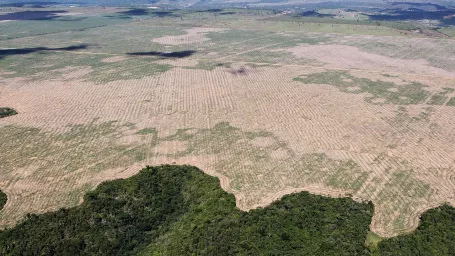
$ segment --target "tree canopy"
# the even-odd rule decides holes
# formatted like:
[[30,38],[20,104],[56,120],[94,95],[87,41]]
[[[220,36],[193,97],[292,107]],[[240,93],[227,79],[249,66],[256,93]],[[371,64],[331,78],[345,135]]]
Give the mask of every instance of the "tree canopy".
[[371,203],[362,204],[347,198],[328,198],[304,192],[287,196],[267,207],[245,212],[238,210],[235,205],[235,198],[220,188],[218,179],[207,175],[195,167],[163,165],[156,167],[147,167],[131,178],[106,182],[84,196],[84,203],[76,207],[39,215],[29,214],[24,221],[13,228],[0,232],[0,255],[7,255],[202,255],[358,255],[364,253],[364,239],[368,230],[374,208]]
[[[455,255],[455,208],[444,206],[430,210],[422,216],[419,228],[413,233],[381,241],[377,246],[367,248],[365,244],[374,209],[372,203],[360,203],[348,198],[329,198],[304,192],[288,195],[266,207],[244,212],[236,208],[235,197],[220,188],[218,179],[207,175],[195,167],[189,166],[164,165],[144,168],[140,173],[130,178],[104,182],[93,191],[87,193],[82,204],[76,207],[38,215],[28,214],[24,220],[14,227],[0,232],[0,255],[350,255]],[[0,203],[6,202],[6,195],[0,193]]]

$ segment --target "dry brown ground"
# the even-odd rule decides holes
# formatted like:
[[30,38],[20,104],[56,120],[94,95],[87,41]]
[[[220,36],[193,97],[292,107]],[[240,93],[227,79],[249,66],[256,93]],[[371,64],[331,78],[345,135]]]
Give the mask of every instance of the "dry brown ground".
[[[42,212],[79,203],[83,192],[106,180],[134,175],[143,165],[171,163],[196,165],[209,174],[219,177],[223,188],[236,196],[238,207],[244,210],[266,205],[285,194],[303,190],[334,197],[350,195],[357,200],[372,200],[376,207],[371,229],[382,236],[392,236],[414,229],[422,212],[446,202],[455,205],[454,133],[455,125],[455,107],[420,105],[382,105],[365,102],[367,95],[341,92],[333,86],[321,84],[304,84],[292,79],[301,75],[333,70],[348,70],[352,76],[392,82],[405,87],[411,80],[425,83],[432,92],[444,87],[455,88],[455,73],[431,66],[424,61],[400,60],[365,52],[351,46],[318,45],[314,46],[301,45],[287,50],[298,56],[310,57],[324,63],[323,67],[288,65],[249,68],[245,75],[234,75],[228,68],[218,67],[211,71],[181,67],[188,63],[194,66],[195,60],[180,60],[174,69],[153,77],[100,84],[67,79],[67,74],[49,81],[35,82],[2,78],[0,102],[17,110],[21,114],[0,120],[0,131],[8,135],[1,139],[0,150],[6,150],[0,169],[0,188],[7,193],[9,199],[0,218],[1,225],[12,225],[27,212]],[[189,35],[161,38],[158,43],[177,44],[203,40],[204,30],[189,30]],[[116,120],[114,128],[103,124]],[[73,131],[74,124],[83,128]],[[35,134],[29,127],[40,129]],[[117,61],[115,57],[104,61]],[[383,77],[383,73],[395,75]]]
[[188,44],[199,43],[207,41],[211,40],[210,39],[204,36],[209,32],[219,32],[224,30],[226,29],[216,28],[209,28],[197,27],[199,28],[195,28],[187,29],[185,30],[186,34],[177,36],[166,36],[154,39],[152,39],[152,42],[159,43],[165,45],[177,45]]
[[102,60],[103,62],[107,63],[111,63],[120,62],[126,59],[124,56],[112,56],[114,57],[109,57]]
[[311,58],[328,64],[329,67],[347,69],[363,69],[387,72],[396,72],[407,73],[426,74],[435,76],[454,77],[454,73],[446,71],[444,69],[432,67],[426,60],[421,59],[405,60],[388,57],[363,51],[356,47],[343,45],[332,45],[301,45],[296,47],[285,49],[300,57]]

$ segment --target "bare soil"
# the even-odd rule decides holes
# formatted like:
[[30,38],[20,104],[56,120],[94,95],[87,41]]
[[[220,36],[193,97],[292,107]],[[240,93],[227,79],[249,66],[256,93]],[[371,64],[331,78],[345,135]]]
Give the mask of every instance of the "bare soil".
[[[455,152],[454,148],[455,108],[450,106],[376,104],[364,100],[368,95],[344,92],[329,84],[306,84],[292,79],[300,76],[335,70],[345,70],[354,77],[394,83],[401,87],[413,82],[424,83],[428,92],[439,92],[443,87],[455,88],[455,73],[429,65],[428,61],[398,59],[366,52],[352,46],[326,45],[302,45],[287,49],[298,58],[312,58],[326,64],[321,67],[284,63],[262,67],[246,67],[242,75],[235,75],[225,67],[217,67],[212,70],[187,68],[207,59],[197,59],[193,56],[180,60],[162,60],[175,66],[166,72],[141,78],[96,84],[79,77],[90,69],[59,69],[50,80],[39,81],[8,77],[8,72],[0,73],[0,102],[17,110],[22,114],[0,120],[0,151],[5,153],[0,155],[0,187],[9,198],[0,218],[0,225],[13,225],[29,212],[38,213],[79,204],[84,193],[103,181],[133,175],[144,166],[168,163],[195,165],[211,175],[219,177],[222,188],[235,194],[239,209],[247,210],[266,205],[286,194],[304,190],[328,196],[350,196],[360,201],[373,201],[376,207],[371,230],[386,237],[402,234],[417,227],[420,214],[427,209],[448,202],[455,206]],[[206,33],[220,30],[208,28],[187,29],[187,35],[162,37],[153,41],[161,44],[182,45],[207,41]],[[123,61],[121,57],[110,57],[103,62]],[[230,68],[238,71],[244,63],[233,63]]]
[[186,33],[185,35],[175,36],[166,36],[158,38],[152,39],[152,42],[159,43],[165,45],[178,45],[198,43],[199,43],[211,40],[205,36],[208,32],[219,32],[224,30],[226,29],[214,28],[208,28],[196,27],[198,28],[185,29]]
[[422,74],[429,74],[453,77],[455,77],[455,73],[449,72],[448,71],[430,66],[426,60],[421,59],[407,60],[392,58],[363,51],[356,47],[343,45],[305,45],[284,49],[299,57],[311,58],[327,64],[327,66],[333,68],[356,69],[379,70],[385,72],[396,72]]

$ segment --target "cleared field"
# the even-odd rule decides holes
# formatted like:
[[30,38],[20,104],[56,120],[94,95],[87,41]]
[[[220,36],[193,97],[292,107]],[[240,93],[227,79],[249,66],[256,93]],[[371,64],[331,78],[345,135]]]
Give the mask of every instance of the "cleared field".
[[[375,213],[371,227],[372,231],[388,238],[417,228],[419,214],[446,202],[455,206],[455,151],[454,147],[455,111],[455,41],[448,39],[434,39],[410,36],[389,28],[362,25],[362,33],[334,29],[317,31],[342,33],[318,33],[308,29],[318,24],[301,25],[238,15],[230,19],[203,13],[199,16],[165,17],[115,23],[108,26],[16,38],[1,40],[0,59],[0,103],[15,109],[20,114],[0,119],[0,188],[9,197],[0,217],[1,225],[12,225],[28,212],[42,212],[80,203],[82,195],[104,180],[130,176],[147,164],[175,163],[195,165],[220,179],[224,189],[235,194],[239,208],[246,210],[265,205],[290,192],[306,190],[313,193],[334,196],[350,195],[357,200],[374,201]],[[262,22],[273,22],[277,26],[287,26],[286,30],[262,29]],[[197,27],[208,19],[213,21],[213,27]],[[257,24],[242,29],[241,24]]]

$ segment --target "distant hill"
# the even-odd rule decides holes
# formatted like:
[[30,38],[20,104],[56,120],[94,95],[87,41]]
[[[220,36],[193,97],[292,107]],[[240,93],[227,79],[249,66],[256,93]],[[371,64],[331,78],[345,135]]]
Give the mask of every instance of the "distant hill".
[[206,5],[215,6],[213,5],[226,6],[234,5],[241,6],[245,6],[249,5],[253,6],[294,5],[301,5],[327,3],[335,4],[341,6],[345,5],[347,6],[367,4],[370,5],[381,5],[395,3],[401,4],[405,3],[424,4],[428,4],[440,6],[449,6],[455,4],[450,0],[422,0],[400,1],[376,0],[346,0],[336,1],[314,0],[298,0],[300,1],[292,0],[69,0],[47,1],[43,1],[23,0],[19,1],[13,0],[4,0],[0,2],[0,6],[8,5],[9,6],[38,5],[74,4],[75,5],[98,5],[107,6],[112,5],[116,6],[121,5],[145,5],[149,4],[154,5],[172,5],[184,7]]

